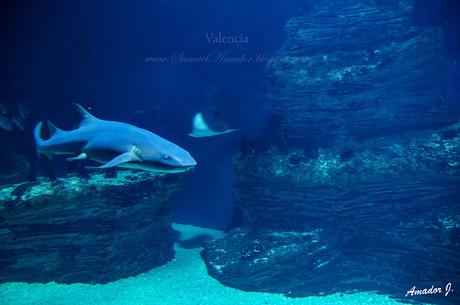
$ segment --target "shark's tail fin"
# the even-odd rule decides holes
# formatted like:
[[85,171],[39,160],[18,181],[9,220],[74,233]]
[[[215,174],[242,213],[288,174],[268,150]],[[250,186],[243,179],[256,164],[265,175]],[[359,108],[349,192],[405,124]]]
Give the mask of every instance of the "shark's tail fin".
[[44,147],[45,140],[41,137],[41,134],[43,122],[41,121],[35,126],[34,131],[34,138],[38,155],[41,155],[43,147]]
[[39,156],[44,155],[50,158],[51,154],[47,153],[46,150],[46,143],[52,138],[63,131],[55,126],[54,124],[49,121],[48,122],[47,121],[49,138],[45,140],[42,136],[42,130],[43,122],[41,121],[35,126],[34,131],[34,136],[37,152]]

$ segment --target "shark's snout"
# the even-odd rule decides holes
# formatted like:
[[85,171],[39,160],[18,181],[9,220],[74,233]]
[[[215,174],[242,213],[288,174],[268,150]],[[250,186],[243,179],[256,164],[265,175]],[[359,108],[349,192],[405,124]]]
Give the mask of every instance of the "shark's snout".
[[185,163],[184,161],[183,166],[185,167],[189,167],[191,168],[196,166],[197,164],[197,163],[191,156],[189,161],[188,159]]
[[182,156],[176,159],[181,167],[188,168],[192,168],[196,166],[197,164],[196,160],[188,153],[187,153]]
[[[169,149],[163,151],[159,158],[155,157],[151,160],[155,165],[156,167],[160,167],[165,170],[177,172],[182,172],[187,171],[195,167],[197,164],[196,160],[191,156],[189,152],[182,148],[176,145],[171,145]],[[145,156],[143,160],[148,162],[148,156],[146,159]],[[144,152],[144,156],[147,155]]]

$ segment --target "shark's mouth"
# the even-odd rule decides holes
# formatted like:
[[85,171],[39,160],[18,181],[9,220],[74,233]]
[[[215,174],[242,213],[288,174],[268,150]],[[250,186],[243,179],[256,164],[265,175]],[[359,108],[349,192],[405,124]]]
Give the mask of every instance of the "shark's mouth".
[[157,162],[131,162],[121,165],[121,166],[126,168],[147,170],[157,172],[176,173],[185,172],[190,170],[194,168],[196,166],[174,166]]

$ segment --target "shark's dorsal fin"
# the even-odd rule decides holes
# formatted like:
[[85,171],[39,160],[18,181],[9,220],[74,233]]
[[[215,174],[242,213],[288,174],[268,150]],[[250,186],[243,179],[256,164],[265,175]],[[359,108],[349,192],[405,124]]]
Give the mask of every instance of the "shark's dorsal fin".
[[83,125],[85,125],[93,121],[98,120],[98,119],[91,114],[85,109],[83,107],[76,103],[73,103],[73,105],[77,114],[78,114],[78,120],[77,124],[79,127]]

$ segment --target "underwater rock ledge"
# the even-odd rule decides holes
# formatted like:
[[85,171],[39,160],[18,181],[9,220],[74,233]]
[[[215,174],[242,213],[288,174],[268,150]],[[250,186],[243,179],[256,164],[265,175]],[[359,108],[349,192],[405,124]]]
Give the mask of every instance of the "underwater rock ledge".
[[[351,141],[338,144],[329,148],[319,149],[315,156],[302,150],[294,148],[281,150],[274,147],[266,151],[249,150],[244,154],[238,155],[233,159],[238,178],[234,186],[239,196],[238,205],[244,212],[246,224],[255,228],[280,228],[284,230],[310,230],[322,226],[349,226],[354,221],[361,226],[367,223],[372,228],[375,223],[388,221],[395,217],[411,216],[415,211],[410,208],[420,210],[426,207],[435,209],[441,214],[440,206],[447,206],[460,197],[460,122],[449,127],[433,131],[414,132],[398,136],[378,138],[360,142]],[[363,212],[373,207],[377,210],[368,216],[365,220],[359,212]],[[457,204],[453,204],[443,214],[458,213],[459,209],[451,211]]]
[[[203,255],[210,274],[226,285],[249,291],[277,292],[292,296],[303,296],[360,291],[377,291],[405,301],[405,291],[415,285],[428,288],[434,284],[445,287],[447,281],[456,282],[460,273],[460,209],[458,202],[460,195],[460,123],[435,131],[423,131],[391,137],[379,138],[361,142],[350,142],[319,150],[317,157],[298,149],[277,150],[275,146],[264,152],[248,151],[235,157],[234,162],[238,179],[234,187],[239,195],[238,204],[244,214],[245,228],[233,230],[220,239],[207,243]],[[417,297],[417,301],[433,301],[435,296]],[[456,304],[455,295],[442,301],[448,304]]]
[[165,175],[131,171],[117,171],[114,177],[108,177],[100,173],[93,173],[87,178],[72,176],[55,180],[40,179],[36,182],[6,185],[0,191],[0,281],[50,282],[73,283],[77,282],[104,283],[122,278],[136,275],[161,265],[172,259],[175,234],[171,227],[171,213],[165,202],[184,185],[180,175]]
[[341,1],[321,0],[308,2],[312,6],[304,15],[290,19],[286,26],[286,40],[276,56],[284,60],[274,61],[266,66],[267,74],[271,84],[268,95],[272,111],[280,116],[285,135],[290,144],[298,147],[327,145],[344,138],[363,139],[394,134],[401,131],[427,129],[447,126],[455,122],[460,113],[443,96],[443,83],[445,79],[446,67],[443,56],[443,33],[440,27],[417,28],[411,24],[413,0],[398,1]]
[[321,0],[305,2],[304,15],[290,19],[286,26],[286,40],[277,54],[281,60],[270,62],[266,67],[270,87],[268,97],[275,122],[260,140],[245,142],[240,154],[233,159],[238,181],[234,185],[238,205],[244,216],[244,228],[232,230],[222,238],[206,244],[203,254],[209,273],[224,284],[243,290],[282,293],[292,297],[363,291],[374,291],[408,302],[430,302],[438,304],[460,304],[460,294],[425,296],[405,298],[406,291],[413,287],[444,287],[449,282],[459,287],[460,254],[460,137],[459,110],[444,98],[445,64],[443,55],[443,33],[440,27],[417,28],[411,22],[414,1],[410,0]]

